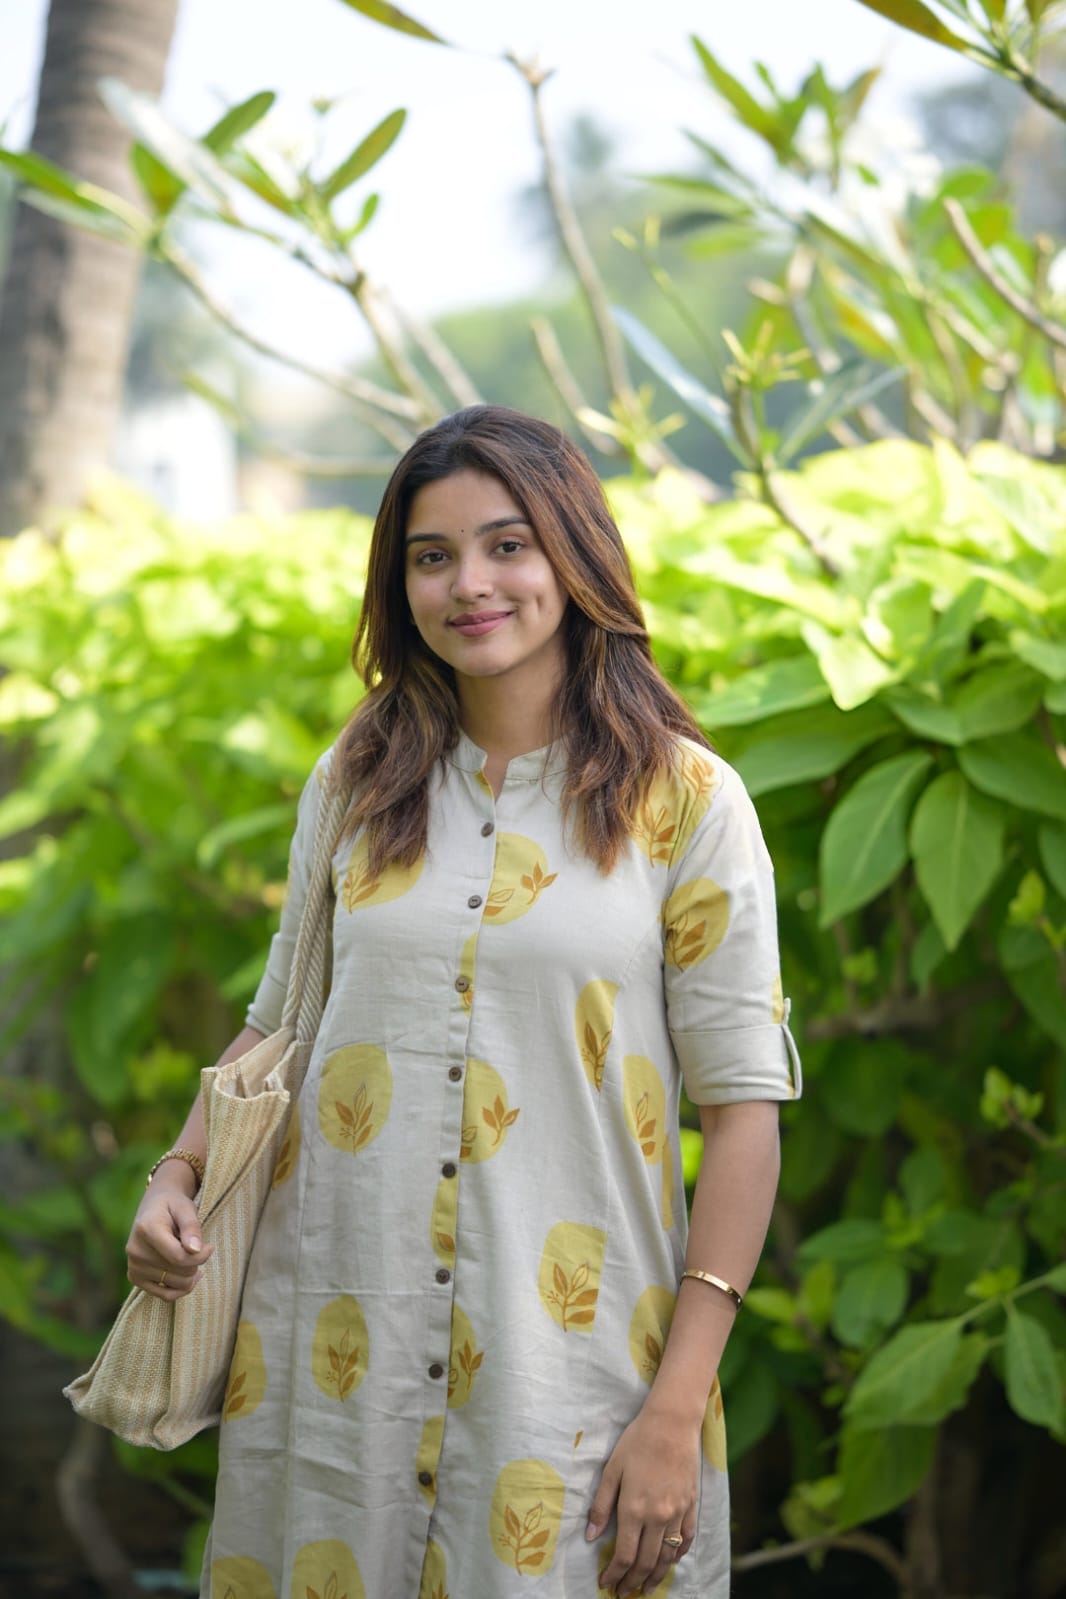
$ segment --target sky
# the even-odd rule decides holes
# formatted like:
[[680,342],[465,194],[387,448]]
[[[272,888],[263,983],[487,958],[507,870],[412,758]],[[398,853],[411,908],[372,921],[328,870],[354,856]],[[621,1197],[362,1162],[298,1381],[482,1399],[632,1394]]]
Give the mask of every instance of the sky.
[[[622,171],[673,170],[690,160],[683,127],[716,141],[735,139],[731,122],[704,86],[688,38],[697,32],[732,71],[750,81],[753,61],[763,60],[790,91],[818,59],[836,82],[876,63],[885,67],[875,104],[889,116],[904,110],[910,96],[960,71],[951,53],[897,30],[853,0],[665,0],[524,0],[404,0],[404,8],[457,44],[448,50],[378,27],[338,0],[181,0],[163,106],[188,132],[199,133],[229,104],[265,87],[278,90],[277,136],[298,141],[308,134],[307,104],[316,96],[345,97],[331,117],[325,163],[342,158],[389,110],[406,106],[410,117],[398,143],[352,197],[353,207],[374,186],[383,194],[380,210],[362,245],[363,264],[419,315],[521,294],[543,278],[544,263],[517,216],[515,194],[539,173],[526,88],[502,54],[534,55],[557,72],[544,94],[546,109],[557,129],[578,111],[590,111],[613,132]],[[284,308],[284,343],[319,361],[355,353],[364,345],[353,312],[294,268],[271,267],[260,249],[241,246],[228,234],[197,235],[194,243],[215,288],[259,331],[271,335]],[[16,147],[28,140],[48,0],[0,0],[0,124],[7,120],[4,142]]]

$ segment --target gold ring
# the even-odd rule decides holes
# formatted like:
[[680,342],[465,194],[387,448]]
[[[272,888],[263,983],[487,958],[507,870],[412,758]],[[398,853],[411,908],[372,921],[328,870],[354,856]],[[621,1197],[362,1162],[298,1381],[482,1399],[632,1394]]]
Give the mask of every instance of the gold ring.
[[663,1536],[663,1543],[671,1547],[679,1547],[683,1545],[684,1539],[682,1535],[677,1534]]
[[165,1287],[168,1273],[165,1269],[158,1280],[158,1286]]

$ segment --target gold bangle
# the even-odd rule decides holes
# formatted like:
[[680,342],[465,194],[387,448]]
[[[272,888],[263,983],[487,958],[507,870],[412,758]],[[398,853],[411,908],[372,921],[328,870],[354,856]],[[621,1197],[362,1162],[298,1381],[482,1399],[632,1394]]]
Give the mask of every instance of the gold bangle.
[[682,1281],[686,1278],[698,1279],[709,1284],[722,1292],[732,1299],[737,1310],[741,1308],[743,1301],[743,1296],[730,1284],[724,1280],[710,1273],[695,1269],[686,1269],[682,1274]]
[[198,1186],[203,1183],[205,1172],[205,1165],[203,1159],[193,1151],[180,1147],[169,1150],[158,1159],[151,1168],[147,1176],[146,1189],[150,1184],[155,1174],[165,1162],[175,1159],[182,1160],[192,1167],[198,1178]]

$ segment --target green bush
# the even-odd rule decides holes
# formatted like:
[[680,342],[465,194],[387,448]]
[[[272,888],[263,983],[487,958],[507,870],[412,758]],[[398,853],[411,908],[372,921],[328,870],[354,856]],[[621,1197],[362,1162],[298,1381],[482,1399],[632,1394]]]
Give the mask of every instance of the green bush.
[[[1017,1460],[1038,1459],[1042,1431],[1064,1442],[1066,1246],[1066,774],[1066,472],[985,443],[968,457],[899,440],[825,454],[782,478],[790,501],[820,533],[820,554],[765,506],[745,500],[706,506],[679,473],[610,482],[661,663],[756,797],[778,875],[783,961],[805,1054],[807,1097],[785,1111],[784,1174],[771,1244],[724,1362],[733,1463],[785,1443],[792,1481],[781,1515],[794,1537],[834,1535],[902,1505],[928,1477],[939,1431],[956,1412],[981,1451],[988,1405],[973,1402],[979,1383],[1004,1390]],[[272,524],[243,519],[212,530],[172,525],[118,487],[52,543],[31,532],[9,543],[0,571],[0,723],[23,782],[0,807],[0,831],[23,847],[0,865],[9,1042],[44,1010],[63,1023],[70,1067],[12,1073],[4,1087],[3,1134],[30,1142],[55,1182],[1,1211],[0,1310],[22,1330],[80,1359],[87,1352],[80,1284],[104,1281],[102,1320],[121,1292],[121,1247],[147,1164],[180,1122],[197,1073],[234,1031],[259,974],[283,889],[286,847],[302,780],[357,698],[347,654],[358,606],[369,527],[350,514],[315,513]],[[690,1128],[684,1147],[694,1165],[700,1140]]]

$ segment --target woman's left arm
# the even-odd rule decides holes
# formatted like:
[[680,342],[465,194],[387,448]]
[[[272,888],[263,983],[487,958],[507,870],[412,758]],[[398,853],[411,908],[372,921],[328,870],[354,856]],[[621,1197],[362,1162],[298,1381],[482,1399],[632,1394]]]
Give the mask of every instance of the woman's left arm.
[[[600,1537],[614,1510],[618,1515],[615,1553],[599,1581],[602,1588],[615,1588],[620,1596],[654,1589],[677,1558],[686,1553],[695,1535],[702,1423],[709,1394],[736,1312],[734,1300],[711,1284],[685,1278],[680,1284],[674,1316],[660,1366],[645,1404],[621,1437],[606,1466],[590,1512],[588,1538]],[[692,1206],[687,1266],[722,1278],[745,1294],[764,1244],[777,1185],[780,1162],[777,1104],[767,1100],[700,1107],[705,1146]],[[663,1536],[682,1534],[681,1546],[664,1545]]]

